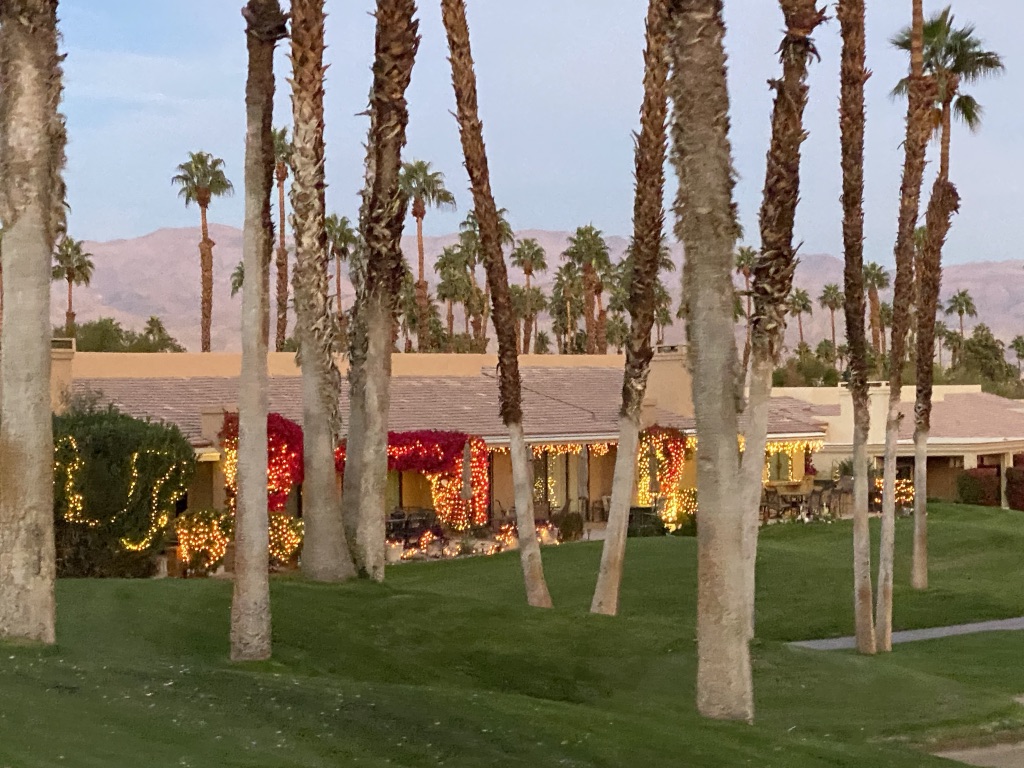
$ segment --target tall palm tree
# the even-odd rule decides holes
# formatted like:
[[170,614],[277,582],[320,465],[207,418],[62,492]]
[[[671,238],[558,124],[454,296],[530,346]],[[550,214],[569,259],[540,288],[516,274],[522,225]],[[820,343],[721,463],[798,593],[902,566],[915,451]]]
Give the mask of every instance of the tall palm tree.
[[238,503],[235,526],[235,574],[231,616],[231,659],[239,661],[262,660],[271,656],[271,623],[268,569],[267,466],[267,425],[268,403],[267,339],[264,334],[269,305],[268,269],[273,249],[271,219],[271,196],[275,161],[272,128],[274,90],[274,51],[277,41],[287,36],[286,18],[277,0],[249,0],[241,12],[245,19],[248,54],[248,71],[245,102],[247,123],[244,173],[245,215],[243,234],[243,260],[250,278],[243,286],[242,331],[242,364],[239,390]]
[[584,287],[581,271],[575,262],[566,261],[556,271],[550,305],[550,312],[555,325],[554,331],[562,338],[562,351],[566,354],[576,353],[574,347],[577,334],[577,320],[584,312]]
[[67,304],[65,332],[68,337],[73,337],[75,333],[75,314],[73,310],[73,285],[88,286],[91,282],[94,269],[94,265],[91,259],[92,255],[84,250],[83,242],[65,235],[59,244],[53,255],[53,264],[51,276],[53,281],[59,281],[63,280],[67,282]]
[[[983,41],[975,36],[976,28],[971,24],[956,28],[951,6],[947,7],[924,22],[923,32],[924,48],[923,71],[934,79],[937,89],[932,107],[932,122],[940,142],[940,159],[939,176],[948,180],[949,174],[951,131],[954,117],[975,132],[980,126],[983,110],[975,98],[961,91],[962,84],[973,84],[985,78],[999,75],[1006,70],[1000,54],[985,49]],[[911,52],[912,30],[908,26],[892,39],[892,44],[899,49]],[[903,78],[894,89],[894,95],[905,96],[909,90],[909,78]]]
[[550,336],[546,330],[538,330],[534,339],[534,344],[533,353],[539,355],[549,354],[551,346]]
[[477,88],[464,0],[442,0],[442,16],[448,39],[453,85],[456,96],[457,114],[466,167],[470,178],[475,210],[479,223],[480,243],[494,310],[494,323],[499,349],[499,386],[501,415],[509,433],[521,558],[528,603],[535,607],[551,607],[552,603],[544,576],[539,543],[536,536],[533,509],[533,493],[532,462],[523,429],[521,386],[507,273],[502,250],[502,237],[499,213],[492,194],[487,158],[478,111]]
[[287,340],[288,290],[288,252],[286,244],[285,207],[285,184],[287,180],[292,156],[292,145],[289,140],[287,126],[273,130],[273,136],[275,163],[275,175],[278,193],[278,239],[276,259],[276,308],[277,312],[276,325],[275,348],[278,352],[282,351]]
[[230,295],[232,299],[243,289],[245,278],[245,268],[244,261],[240,260],[232,271],[230,278]]
[[210,352],[210,335],[212,320],[213,292],[213,248],[216,243],[209,238],[208,221],[208,209],[213,198],[231,195],[234,189],[224,172],[224,161],[205,152],[189,152],[189,159],[177,167],[177,174],[172,177],[172,183],[180,188],[179,195],[185,202],[186,208],[195,203],[199,206],[201,217],[201,240],[199,245],[201,265],[201,352]]
[[813,315],[813,304],[809,295],[805,289],[794,289],[790,295],[787,306],[788,313],[793,317],[797,318],[798,322],[799,341],[800,345],[805,343],[802,322],[803,315]]
[[341,437],[341,419],[337,403],[342,378],[334,360],[337,323],[329,301],[328,258],[340,259],[352,238],[341,220],[332,222],[329,231],[325,207],[324,77],[325,25],[324,0],[293,0],[291,49],[293,125],[291,198],[296,255],[296,265],[293,283],[302,371],[304,468],[303,490],[305,535],[302,562],[303,574],[314,581],[339,582],[354,577],[355,573],[342,518],[333,453]]
[[933,129],[930,112],[936,96],[936,81],[924,72],[923,0],[913,0],[910,66],[903,175],[896,241],[894,251],[896,268],[893,290],[893,316],[889,363],[889,393],[883,473],[883,494],[881,535],[876,607],[876,639],[879,652],[891,651],[892,617],[892,591],[895,550],[895,508],[896,452],[902,415],[900,404],[913,290],[913,273],[916,247],[915,232],[918,223],[927,143]]
[[51,644],[55,642],[52,412],[50,398],[50,296],[51,258],[59,234],[66,230],[63,175],[66,139],[65,123],[58,111],[62,89],[62,58],[58,50],[57,3],[49,0],[0,4],[0,60],[6,85],[16,79],[17,87],[0,88],[0,166],[4,180],[0,188],[0,214],[3,218],[6,301],[0,356],[0,477],[0,528],[3,532],[3,552],[0,558],[0,639]]
[[546,272],[548,268],[545,251],[535,239],[528,238],[518,242],[510,255],[511,264],[523,271],[525,280],[526,315],[524,319],[522,348],[527,353],[530,349],[530,342],[533,329],[535,325],[537,314],[543,307],[534,307],[532,301],[536,294],[533,290],[532,281],[534,274]]
[[834,283],[830,283],[825,285],[821,294],[818,299],[819,305],[822,309],[829,311],[830,315],[830,319],[831,341],[834,349],[837,348],[837,339],[835,322],[836,312],[840,311],[844,305],[844,297],[843,292],[839,285]]
[[[469,276],[472,286],[468,308],[471,314],[471,321],[473,328],[473,341],[478,351],[485,351],[487,344],[487,328],[490,315],[490,286],[485,283],[485,288],[480,291],[477,280],[476,268],[484,262],[480,238],[479,225],[476,212],[470,209],[465,219],[460,225],[459,245],[468,266]],[[508,219],[508,210],[501,207],[498,211],[499,229],[499,238],[502,249],[514,246],[515,240],[514,231]]]
[[470,293],[472,288],[464,250],[458,246],[450,246],[444,250],[435,263],[434,267],[440,278],[438,283],[437,294],[438,299],[446,302],[447,309],[446,324],[449,340],[454,336],[454,304],[459,303],[464,306],[464,317],[467,324],[467,336],[468,332],[469,312],[468,305]]
[[335,298],[336,304],[335,313],[337,317],[337,338],[341,349],[346,351],[348,340],[347,318],[342,301],[342,265],[351,261],[360,244],[358,234],[348,218],[332,213],[326,217],[324,225],[328,244],[329,257],[334,263]]
[[863,280],[867,289],[869,308],[869,317],[872,339],[872,345],[877,356],[885,355],[886,345],[885,335],[882,328],[880,312],[881,310],[880,291],[890,288],[890,275],[886,269],[876,262],[868,262],[863,269]]
[[562,255],[563,261],[572,263],[580,270],[583,286],[584,314],[584,323],[587,340],[587,354],[596,354],[599,350],[599,341],[597,331],[597,321],[601,310],[600,299],[602,283],[601,276],[607,273],[611,266],[609,250],[601,231],[591,225],[576,229]]
[[735,483],[741,469],[736,444],[740,421],[735,406],[738,391],[727,383],[736,381],[739,363],[734,337],[732,269],[736,242],[740,235],[732,194],[735,178],[728,132],[729,99],[726,78],[722,0],[688,0],[674,5],[670,28],[669,57],[671,62],[669,93],[676,107],[672,114],[672,158],[680,184],[675,206],[676,232],[687,253],[684,275],[697,430],[702,443],[697,465],[702,502],[716,514],[703,517],[698,535],[697,708],[705,716],[723,719],[750,720],[753,716],[753,686],[750,660],[745,528],[747,513],[742,495],[735,492]]
[[840,116],[844,253],[844,309],[849,365],[849,383],[853,407],[853,456],[854,478],[853,529],[854,612],[857,649],[861,654],[874,654],[876,650],[873,610],[873,595],[867,464],[867,444],[870,426],[867,347],[865,324],[864,217],[865,85],[870,74],[866,64],[866,15],[865,0],[839,0],[837,11],[842,35]]
[[350,335],[350,414],[342,506],[349,542],[354,544],[354,558],[361,573],[378,582],[385,577],[385,503],[393,321],[405,268],[401,247],[407,200],[401,190],[402,151],[406,142],[409,115],[406,95],[420,41],[415,0],[377,0],[375,15],[377,28],[369,110],[370,126],[367,142],[366,174],[359,228],[365,254],[356,284],[356,303]]
[[[946,345],[951,331],[945,323],[936,319],[933,333],[937,356],[938,369],[943,370],[943,365],[942,350]],[[919,344],[921,338],[919,334]]]
[[[751,333],[751,368],[747,409],[744,456],[741,460],[740,493],[743,507],[742,554],[745,633],[748,640],[754,637],[755,570],[764,456],[767,442],[768,410],[774,375],[785,341],[786,318],[797,260],[793,241],[795,220],[799,199],[802,144],[807,136],[803,121],[809,93],[807,83],[809,64],[819,56],[812,35],[826,17],[813,0],[779,0],[787,31],[778,48],[783,70],[781,79],[769,81],[776,95],[772,117],[772,131],[759,218],[761,241],[752,287],[754,312]],[[803,309],[811,310],[810,297],[804,292],[799,298]]]
[[617,614],[635,469],[638,452],[642,408],[653,351],[650,338],[655,318],[655,289],[661,263],[664,228],[663,206],[667,144],[666,124],[668,107],[667,92],[668,78],[669,4],[667,0],[650,0],[646,25],[644,95],[641,110],[641,127],[635,150],[635,192],[633,222],[634,229],[629,258],[628,305],[631,321],[626,341],[627,356],[620,411],[619,436],[607,530],[598,578],[591,606],[591,612],[609,615]]
[[964,317],[977,318],[977,311],[975,303],[969,292],[965,289],[961,289],[948,299],[945,308],[945,315],[957,315],[959,319],[959,332],[961,339],[965,339]]
[[735,272],[743,278],[744,284],[743,296],[744,300],[745,339],[742,368],[743,380],[746,380],[749,363],[751,339],[751,325],[753,309],[752,305],[751,280],[758,256],[757,249],[747,246],[737,248],[735,259]]
[[[432,170],[430,162],[420,160],[414,160],[403,165],[400,182],[403,193],[411,205],[410,211],[417,224],[418,269],[415,287],[417,298],[417,305],[422,315],[426,310],[428,305],[423,232],[423,222],[428,208],[456,210],[455,196],[445,187],[443,172]],[[420,351],[426,351],[422,334],[429,328],[422,318],[418,325],[417,344]]]

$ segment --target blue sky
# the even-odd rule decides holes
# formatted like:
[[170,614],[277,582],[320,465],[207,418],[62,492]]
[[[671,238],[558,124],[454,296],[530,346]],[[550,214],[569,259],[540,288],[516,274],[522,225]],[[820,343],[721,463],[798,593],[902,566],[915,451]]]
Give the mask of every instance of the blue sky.
[[[203,149],[225,158],[229,175],[241,187],[244,123],[245,44],[238,0],[62,0],[61,14],[66,50],[66,104],[70,135],[68,179],[73,235],[98,240],[138,236],[164,226],[194,226],[198,214],[184,209],[168,179],[190,150]],[[632,142],[641,96],[644,0],[470,0],[469,9],[495,194],[517,228],[568,230],[591,222],[609,234],[629,235],[632,209]],[[949,262],[1018,258],[1018,222],[1024,171],[1024,113],[1017,102],[1024,91],[1024,69],[1014,35],[1024,17],[1024,9],[1003,0],[960,0],[960,17],[975,22],[988,45],[1004,54],[1009,70],[1003,78],[975,86],[972,91],[988,109],[981,134],[954,134],[952,173],[964,200],[946,251]],[[741,180],[736,193],[748,239],[756,241],[757,217],[770,124],[771,96],[765,81],[779,71],[775,53],[783,24],[777,4],[766,0],[726,0],[735,158]],[[328,0],[327,164],[329,209],[352,216],[357,210],[366,124],[364,116],[373,43],[372,1]],[[897,209],[904,108],[886,95],[907,64],[885,41],[908,18],[910,2],[869,0],[869,96],[867,218],[867,257],[890,264]],[[807,253],[841,253],[839,142],[837,122],[839,29],[834,19],[817,34],[823,60],[813,68],[798,237]],[[462,166],[438,4],[420,3],[423,39],[410,93],[411,119],[407,157],[428,159],[445,174],[460,203],[460,214],[430,213],[425,224],[428,235],[454,231],[470,200]],[[240,226],[241,195],[213,203],[212,220]],[[278,124],[290,122],[284,46],[279,57]],[[927,11],[938,11],[942,4],[926,0]]]

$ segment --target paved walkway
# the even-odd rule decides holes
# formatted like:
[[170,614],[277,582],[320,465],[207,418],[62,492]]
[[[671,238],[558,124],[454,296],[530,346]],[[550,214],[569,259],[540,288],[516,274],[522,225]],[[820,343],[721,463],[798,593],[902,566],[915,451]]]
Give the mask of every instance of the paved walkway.
[[[1011,619],[897,632],[893,633],[893,643],[897,644],[989,632],[1016,631],[1024,631],[1024,617]],[[856,649],[856,640],[853,636],[829,639],[795,642],[789,644],[789,646],[822,651]]]

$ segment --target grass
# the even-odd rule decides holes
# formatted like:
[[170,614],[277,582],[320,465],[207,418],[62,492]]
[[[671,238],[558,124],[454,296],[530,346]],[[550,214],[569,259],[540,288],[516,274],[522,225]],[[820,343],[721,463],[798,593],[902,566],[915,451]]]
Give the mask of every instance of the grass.
[[[545,564],[557,610],[548,612],[526,609],[516,555],[395,567],[384,585],[320,586],[289,578],[274,581],[275,658],[260,665],[232,665],[226,662],[230,584],[218,581],[66,581],[58,586],[60,646],[44,650],[6,646],[0,652],[0,768],[171,766],[618,766],[622,765],[785,768],[942,766],[949,764],[919,752],[920,745],[1024,729],[1024,711],[1012,699],[1024,692],[1024,634],[994,634],[914,644],[879,659],[791,649],[780,641],[847,634],[850,630],[850,527],[841,525],[774,527],[763,532],[759,565],[758,641],[754,649],[758,718],[756,726],[703,722],[694,711],[695,542],[676,538],[630,541],[620,618],[587,615],[600,546],[584,544],[545,550]],[[1024,615],[1024,517],[1017,513],[937,505],[932,511],[932,590],[920,595],[905,589],[910,526],[900,523],[896,626],[909,628]]]

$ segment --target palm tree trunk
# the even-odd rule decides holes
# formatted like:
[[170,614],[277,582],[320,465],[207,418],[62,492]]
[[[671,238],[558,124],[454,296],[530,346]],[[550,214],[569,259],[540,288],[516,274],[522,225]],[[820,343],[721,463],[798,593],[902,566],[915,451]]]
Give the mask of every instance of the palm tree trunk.
[[52,414],[50,396],[50,291],[52,255],[57,233],[64,228],[64,183],[62,177],[66,137],[62,119],[57,113],[62,87],[55,2],[0,3],[0,62],[7,78],[16,77],[17,86],[0,89],[0,128],[6,140],[0,143],[0,164],[5,180],[0,189],[0,208],[3,212],[3,253],[6,302],[0,356],[0,528],[0,639],[51,644],[55,642]]
[[915,407],[915,469],[914,534],[911,584],[915,590],[924,590],[928,588],[927,473],[927,450],[930,427],[934,370],[933,357],[934,353],[935,319],[941,286],[941,254],[951,223],[951,216],[959,210],[959,198],[956,188],[944,177],[940,176],[934,184],[926,219],[926,238],[918,264],[919,308],[917,315],[917,358],[916,362],[917,396]]
[[[861,654],[874,654],[876,650],[873,615],[873,595],[868,498],[867,447],[870,425],[863,261],[864,221],[865,84],[869,76],[866,66],[865,0],[839,0],[837,14],[840,22],[843,42],[841,69],[841,98],[840,111],[844,222],[844,308],[849,351],[850,387],[853,404],[853,457],[854,469],[853,533],[854,607],[857,649]],[[874,307],[877,302],[872,300],[872,335],[875,342]]]
[[913,287],[914,235],[919,213],[926,147],[931,131],[930,114],[935,98],[935,83],[923,74],[923,0],[914,0],[909,104],[906,122],[905,159],[897,240],[895,249],[896,273],[894,284],[892,335],[890,353],[889,407],[886,428],[883,486],[882,533],[881,537],[876,610],[876,640],[879,652],[891,651],[892,619],[892,592],[894,563],[896,454],[901,417],[900,408],[903,366],[909,321],[909,311]]
[[798,328],[800,344],[803,345],[804,343],[804,336],[802,324],[802,313],[797,314],[798,324]]
[[70,338],[75,335],[75,314],[73,308],[73,278],[69,277],[67,280],[67,300],[66,323],[65,334]]
[[202,238],[199,246],[201,266],[201,352],[211,352],[211,337],[213,290],[213,250],[214,243],[209,236],[207,216],[207,206],[200,205]]
[[608,522],[598,577],[590,612],[617,615],[630,507],[634,491],[641,413],[653,351],[650,344],[651,329],[654,319],[654,299],[664,227],[663,202],[665,179],[668,59],[669,7],[667,0],[650,0],[647,21],[643,104],[641,110],[641,129],[635,152],[635,176],[633,276],[630,292],[631,327],[627,349],[619,424],[619,437]]
[[429,299],[428,288],[425,273],[425,254],[423,230],[423,216],[416,216],[418,260],[418,277],[416,288],[417,327],[416,331],[418,351],[423,352],[428,351],[429,344],[426,343],[429,338],[429,319],[428,307]]
[[350,359],[351,415],[343,494],[343,512],[356,565],[362,575],[380,582],[385,577],[385,519],[388,429],[393,321],[404,273],[401,240],[407,205],[400,190],[401,153],[405,143],[409,116],[406,97],[419,42],[415,0],[378,0],[376,12],[377,27],[373,85],[370,94],[370,128],[367,142],[366,175],[359,227],[367,253],[366,276],[358,287]]
[[276,307],[277,311],[276,326],[275,348],[278,352],[283,351],[287,338],[288,302],[288,253],[286,245],[285,210],[285,180],[284,173],[279,172],[277,177],[279,214],[278,220],[279,234],[276,262]]
[[832,341],[833,353],[838,349],[837,344],[836,332],[835,319],[835,310],[830,308],[830,311],[831,343]]
[[962,345],[965,340],[964,314],[961,310],[958,314],[959,314],[959,325],[960,331],[961,343]]
[[249,62],[246,90],[245,214],[243,236],[243,263],[250,278],[243,283],[242,334],[242,365],[239,391],[238,502],[235,529],[235,574],[231,618],[231,659],[237,661],[263,660],[271,656],[271,615],[268,568],[267,465],[267,430],[268,396],[267,345],[263,332],[269,301],[265,267],[270,262],[273,245],[268,223],[272,215],[270,202],[274,167],[272,123],[275,84],[273,65],[275,44],[286,34],[286,20],[277,0],[250,0],[244,8]]
[[329,281],[324,255],[327,251],[325,216],[323,65],[325,16],[323,0],[292,0],[292,59],[295,65],[292,80],[293,121],[294,125],[292,201],[296,254],[294,289],[297,313],[297,330],[303,352],[301,358],[303,401],[304,480],[302,485],[305,540],[302,556],[302,572],[313,581],[340,582],[356,576],[346,537],[337,482],[334,452],[340,438],[341,426],[337,400],[342,380],[333,356],[337,334],[327,296]]
[[752,720],[754,712],[746,594],[747,552],[743,530],[747,511],[733,484],[740,470],[736,441],[739,430],[735,387],[722,384],[737,381],[738,360],[733,335],[733,292],[731,273],[734,249],[739,235],[732,198],[735,177],[728,134],[729,103],[723,43],[725,30],[721,0],[690,0],[680,4],[670,32],[671,81],[669,89],[677,108],[673,118],[673,159],[680,182],[676,205],[677,233],[688,254],[684,275],[689,303],[688,320],[695,410],[701,445],[698,461],[698,481],[704,506],[716,514],[703,516],[698,532],[697,707],[702,715],[719,719]]
[[499,218],[491,187],[488,163],[478,111],[477,88],[464,0],[441,0],[442,16],[448,40],[453,84],[456,97],[458,121],[467,171],[470,178],[474,204],[479,224],[481,249],[493,308],[494,325],[498,343],[500,408],[503,421],[509,432],[521,560],[528,605],[550,608],[552,604],[544,576],[534,517],[532,464],[523,429],[521,382],[516,349],[514,318],[506,266],[501,244]]
[[949,180],[950,153],[952,118],[952,113],[951,96],[943,101],[942,110],[942,127],[940,151],[940,163],[939,176],[944,179]]
[[337,307],[337,314],[340,322],[344,315],[344,310],[342,298],[341,260],[337,258],[336,262],[335,283]]

